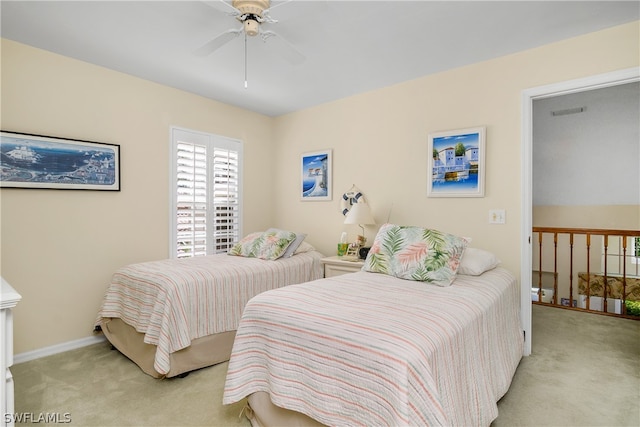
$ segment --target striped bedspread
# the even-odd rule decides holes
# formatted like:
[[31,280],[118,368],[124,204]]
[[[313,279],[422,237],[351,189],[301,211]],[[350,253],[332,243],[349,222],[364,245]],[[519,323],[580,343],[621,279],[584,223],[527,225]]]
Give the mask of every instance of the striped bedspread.
[[98,316],[97,324],[101,323],[102,318],[120,318],[144,335],[144,342],[157,346],[154,367],[161,375],[170,371],[169,354],[189,346],[193,339],[221,332],[236,330],[245,305],[251,298],[264,291],[320,278],[323,271],[320,261],[322,255],[317,251],[295,254],[290,258],[271,261],[222,254],[178,260],[165,260],[133,264],[119,269],[113,276]]
[[432,426],[488,426],[497,416],[497,402],[507,391],[523,352],[523,336],[520,324],[520,293],[514,276],[505,269],[497,268],[478,276],[459,276],[450,287],[440,287],[368,272],[358,272],[278,289],[261,294],[248,303],[237,331],[226,380],[223,402],[229,405],[257,391],[268,392],[274,405],[306,414],[326,425],[337,426],[427,425]]

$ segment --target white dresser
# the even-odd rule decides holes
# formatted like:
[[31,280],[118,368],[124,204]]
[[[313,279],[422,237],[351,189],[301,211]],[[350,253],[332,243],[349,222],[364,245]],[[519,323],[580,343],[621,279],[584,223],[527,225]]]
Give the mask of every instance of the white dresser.
[[10,369],[13,363],[13,323],[12,310],[20,300],[21,296],[2,278],[0,278],[1,282],[0,295],[0,372],[5,378],[0,389],[0,414],[2,418],[0,426],[14,426],[14,387],[13,380]]

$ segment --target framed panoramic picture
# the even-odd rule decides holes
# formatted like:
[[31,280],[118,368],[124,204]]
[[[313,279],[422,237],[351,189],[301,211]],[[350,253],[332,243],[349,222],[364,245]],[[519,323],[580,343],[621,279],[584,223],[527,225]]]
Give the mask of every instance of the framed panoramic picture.
[[120,191],[120,145],[104,143],[4,131],[0,131],[0,187],[7,188],[97,190]]
[[332,198],[332,149],[305,153],[301,154],[301,199],[304,201],[330,201]]
[[427,197],[484,197],[485,155],[485,126],[465,129],[440,132],[429,134],[428,150]]

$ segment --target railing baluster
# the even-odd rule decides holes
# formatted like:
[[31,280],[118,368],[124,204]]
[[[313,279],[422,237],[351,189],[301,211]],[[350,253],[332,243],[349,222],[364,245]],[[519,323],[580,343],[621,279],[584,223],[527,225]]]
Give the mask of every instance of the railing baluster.
[[591,239],[591,235],[587,233],[586,237],[587,251],[587,280],[586,293],[587,291],[586,298],[586,310],[590,310],[590,280],[591,276],[590,269],[590,257]]
[[570,232],[570,267],[569,284],[570,282],[569,291],[569,307],[573,307],[573,252],[574,238],[574,234]]
[[[538,252],[538,259],[537,303],[560,307],[564,304],[564,308],[640,320],[640,316],[629,310],[626,303],[628,298],[635,302],[638,298],[638,286],[640,286],[640,279],[635,278],[639,273],[640,262],[633,261],[631,271],[628,266],[627,257],[637,258],[640,253],[635,243],[640,237],[640,230],[626,230],[548,227],[533,227],[533,232],[538,234],[539,243]],[[549,275],[550,271],[543,271],[543,253],[549,249],[550,243],[544,241],[545,234],[553,234],[553,296],[548,303],[543,302],[543,273]],[[592,273],[591,258],[592,236],[602,237],[602,246],[597,246],[595,256],[601,257],[596,271]],[[565,258],[564,248],[560,248],[559,244],[566,245],[562,237],[563,233],[568,235],[569,253],[569,266],[561,265]],[[592,310],[591,303],[592,292],[601,301],[602,307]],[[574,303],[574,274],[580,279],[576,295],[581,305]],[[574,266],[576,255],[580,260],[586,250],[586,277],[581,270],[585,268],[584,261]],[[585,235],[586,243],[584,247],[575,240],[576,235]],[[611,298],[616,302],[615,310],[609,310],[608,303]],[[615,265],[609,262],[609,256],[615,256],[618,261]],[[632,280],[627,276],[629,271],[636,275]],[[563,301],[568,291],[569,303]],[[629,250],[629,241],[633,242],[632,246],[633,250]],[[559,252],[563,256],[563,260],[558,260]],[[598,286],[603,279],[603,286]],[[565,275],[568,271],[568,281]],[[617,240],[610,240],[612,236]]]
[[542,253],[543,237],[543,233],[539,231],[539,258],[538,279],[538,301],[542,303]]
[[558,232],[554,233],[554,283],[553,304],[557,304],[558,284],[558,280],[557,282],[558,277],[557,262],[557,250],[558,236]]
[[621,312],[623,315],[627,315],[626,304],[626,287],[627,283],[626,276],[626,262],[627,242],[627,238],[623,236],[622,240],[623,262],[623,270],[622,293],[622,303]]
[[607,276],[608,264],[608,235],[604,235],[604,279],[603,302],[603,310],[606,314],[608,311],[607,295],[608,293],[608,280]]

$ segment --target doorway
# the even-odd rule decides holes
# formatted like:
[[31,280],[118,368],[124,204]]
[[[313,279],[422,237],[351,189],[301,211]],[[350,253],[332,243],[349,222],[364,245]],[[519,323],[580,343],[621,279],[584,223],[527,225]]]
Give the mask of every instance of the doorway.
[[533,136],[533,101],[556,96],[581,92],[640,81],[640,68],[632,68],[581,79],[528,89],[522,92],[522,135],[521,178],[522,188],[521,213],[522,211],[521,231],[521,319],[525,335],[524,356],[531,355],[531,340],[532,336],[531,323],[531,304],[530,289],[532,281],[532,247],[531,243],[532,235],[531,231],[533,223],[533,152],[532,148]]

